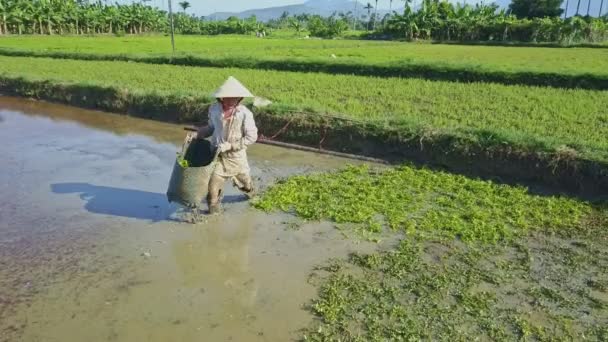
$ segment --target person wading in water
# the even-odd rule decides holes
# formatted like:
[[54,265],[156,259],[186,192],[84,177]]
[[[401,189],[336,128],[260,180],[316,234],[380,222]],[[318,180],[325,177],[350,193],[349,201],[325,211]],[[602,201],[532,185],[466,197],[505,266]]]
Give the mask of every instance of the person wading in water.
[[205,138],[212,136],[211,141],[212,145],[217,148],[219,153],[218,162],[209,182],[209,192],[207,198],[210,214],[216,214],[221,212],[220,202],[222,197],[223,187],[226,180],[232,179],[234,185],[250,199],[255,195],[246,153],[247,147],[257,142],[258,131],[251,111],[240,102],[245,98],[254,96],[234,77],[230,77],[213,95],[219,101],[210,106],[208,116],[209,120],[207,126],[198,127],[197,138]]

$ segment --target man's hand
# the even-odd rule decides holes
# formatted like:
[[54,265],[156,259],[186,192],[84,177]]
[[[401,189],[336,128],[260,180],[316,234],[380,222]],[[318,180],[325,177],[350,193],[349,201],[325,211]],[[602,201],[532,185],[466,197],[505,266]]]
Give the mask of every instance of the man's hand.
[[193,142],[191,141],[197,138],[197,133],[195,132],[189,132],[188,134],[187,132],[186,140],[185,138],[187,144],[188,143]]
[[221,153],[229,151],[232,149],[232,145],[231,144],[227,142],[222,142],[218,147],[218,148],[220,152]]

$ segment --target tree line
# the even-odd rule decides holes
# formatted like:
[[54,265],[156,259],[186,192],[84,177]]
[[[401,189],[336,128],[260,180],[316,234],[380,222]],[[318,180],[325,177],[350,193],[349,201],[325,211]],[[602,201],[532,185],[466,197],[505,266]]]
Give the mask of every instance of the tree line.
[[[300,34],[306,31],[311,35],[325,38],[341,36],[349,29],[367,31],[369,36],[390,39],[453,41],[502,41],[545,42],[595,42],[608,40],[608,15],[598,18],[578,16],[563,18],[562,0],[514,0],[508,9],[500,9],[496,4],[454,4],[446,0],[421,0],[420,6],[414,7],[411,0],[404,0],[404,9],[401,13],[393,12],[381,18],[377,15],[377,0],[375,8],[370,2],[361,9],[362,15],[357,12],[335,13],[328,17],[304,14],[290,16],[287,12],[279,18],[263,23],[252,17],[245,19],[233,17],[220,21],[212,21],[186,13],[191,4],[186,1],[178,2],[182,10],[174,15],[176,33],[209,35],[226,34],[248,34],[265,30],[288,28]],[[129,4],[108,4],[102,1],[72,0],[0,0],[0,34],[138,34],[150,32],[169,32],[168,12],[146,5],[146,0]],[[565,0],[578,2],[579,9],[581,0]]]
[[[566,18],[562,18],[561,0],[514,0],[508,9],[501,9],[495,4],[460,5],[441,0],[423,0],[421,8],[416,11],[410,6],[411,0],[406,0],[406,6],[403,14],[395,14],[385,19],[378,32],[396,38],[403,38],[409,40],[421,39],[443,41],[508,41],[531,42],[560,42],[564,43],[583,42],[602,42],[608,40],[608,16],[596,18],[589,16],[574,16]],[[540,6],[533,6],[535,2]]]
[[[107,4],[101,1],[71,0],[0,0],[0,34],[44,34],[48,35],[59,34],[138,34],[152,32],[167,32],[169,29],[168,12],[148,5],[144,1],[127,4]],[[184,10],[174,15],[176,33],[191,34],[247,34],[263,28],[263,24],[255,19],[242,20],[235,18],[223,21],[209,21],[185,13],[190,6],[189,2],[183,1],[178,4]]]

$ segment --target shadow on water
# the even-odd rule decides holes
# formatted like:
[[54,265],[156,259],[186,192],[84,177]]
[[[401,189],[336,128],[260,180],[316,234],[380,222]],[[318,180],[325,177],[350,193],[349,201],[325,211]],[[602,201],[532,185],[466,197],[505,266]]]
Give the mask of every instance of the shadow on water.
[[58,183],[50,185],[52,192],[58,194],[71,194],[76,193],[80,194],[80,198],[86,201],[84,208],[88,211],[93,213],[132,218],[138,219],[149,220],[156,222],[167,220],[176,210],[176,206],[169,204],[165,194],[136,190],[94,185],[87,183]]
[[[178,211],[179,206],[168,203],[167,198],[165,194],[136,190],[94,185],[87,183],[59,183],[50,185],[52,192],[58,194],[80,194],[80,198],[86,202],[84,208],[92,213],[133,218],[137,219],[148,220],[155,222],[166,221],[183,221],[180,219],[171,216]],[[224,196],[222,200],[223,204],[234,204],[247,201],[247,198],[241,194]]]

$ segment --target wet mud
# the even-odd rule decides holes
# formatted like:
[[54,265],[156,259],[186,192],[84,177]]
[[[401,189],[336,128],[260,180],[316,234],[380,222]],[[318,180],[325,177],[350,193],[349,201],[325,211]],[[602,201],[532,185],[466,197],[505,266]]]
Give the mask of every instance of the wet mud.
[[[4,161],[0,178],[0,341],[202,341],[282,341],[301,338],[300,330],[314,319],[306,307],[315,296],[316,288],[307,281],[312,269],[332,257],[344,257],[353,251],[372,251],[383,246],[348,240],[328,223],[306,223],[284,214],[269,215],[252,209],[243,195],[227,184],[224,215],[209,218],[198,224],[185,223],[188,213],[166,201],[165,193],[176,152],[184,134],[181,126],[33,101],[0,96],[0,155]],[[253,176],[263,187],[279,178],[298,173],[331,170],[353,161],[266,146],[256,145],[249,150]]]

